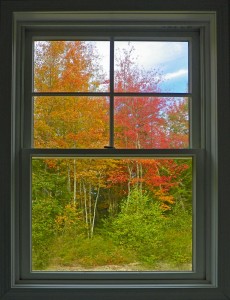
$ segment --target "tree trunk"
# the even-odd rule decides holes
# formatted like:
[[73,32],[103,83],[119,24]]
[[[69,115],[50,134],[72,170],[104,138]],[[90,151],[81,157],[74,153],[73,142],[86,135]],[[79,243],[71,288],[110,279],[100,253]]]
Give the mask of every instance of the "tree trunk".
[[[91,226],[91,238],[93,237],[94,231],[95,222],[96,212],[97,205],[100,192],[100,183],[99,183],[96,197],[94,205],[93,218]],[[100,180],[101,175],[100,173],[99,182]]]
[[73,160],[74,170],[73,168],[74,175],[74,179],[73,194],[73,200],[75,206],[76,204],[76,191],[77,181],[76,166],[76,159]]
[[85,216],[85,220],[87,228],[87,234],[88,238],[90,237],[89,232],[89,226],[88,215],[87,200],[87,193],[84,181],[82,184],[83,185],[84,197],[84,202]]

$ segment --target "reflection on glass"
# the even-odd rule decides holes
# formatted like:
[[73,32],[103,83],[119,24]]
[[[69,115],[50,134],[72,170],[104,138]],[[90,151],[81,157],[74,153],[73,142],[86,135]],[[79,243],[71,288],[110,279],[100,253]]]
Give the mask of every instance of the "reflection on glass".
[[109,137],[109,119],[108,115],[109,107],[108,101],[106,97],[78,97],[46,96],[34,97],[34,112],[33,119],[34,119],[33,134],[34,148],[102,148],[106,145],[108,145]]
[[177,93],[188,92],[189,81],[188,80],[188,42],[150,41],[115,41],[115,92],[175,92]]
[[174,159],[102,158],[80,158],[32,158],[32,270],[59,271],[151,271],[192,270],[192,158]]
[[179,98],[135,97],[115,97],[115,144],[116,148],[125,148],[140,149],[144,148],[149,149],[153,148],[158,149],[176,148],[180,149],[189,147],[189,102],[188,98]]
[[88,92],[109,91],[109,42],[103,41],[36,41],[34,44],[34,91],[39,92]]

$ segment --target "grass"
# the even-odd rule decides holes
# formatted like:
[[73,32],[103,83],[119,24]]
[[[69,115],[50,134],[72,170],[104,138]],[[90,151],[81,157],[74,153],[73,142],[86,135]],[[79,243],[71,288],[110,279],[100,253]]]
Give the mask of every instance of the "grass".
[[52,253],[52,258],[49,263],[48,270],[51,265],[53,269],[56,265],[60,267],[67,267],[78,266],[84,268],[93,268],[108,265],[123,265],[133,263],[136,259],[134,253],[122,247],[116,245],[110,240],[105,240],[100,236],[90,239],[76,238],[74,239],[70,237],[62,236],[57,238],[55,242],[52,246],[50,250]]
[[175,259],[169,256],[164,259],[160,258],[154,262],[143,255],[143,258],[133,250],[128,249],[123,246],[115,244],[112,240],[106,239],[99,235],[95,235],[93,239],[88,239],[80,237],[77,238],[72,235],[62,235],[56,238],[48,250],[50,254],[49,257],[51,257],[47,265],[41,268],[35,264],[36,268],[34,266],[33,270],[54,271],[191,271],[192,269],[191,263],[187,261],[182,261],[178,263]]

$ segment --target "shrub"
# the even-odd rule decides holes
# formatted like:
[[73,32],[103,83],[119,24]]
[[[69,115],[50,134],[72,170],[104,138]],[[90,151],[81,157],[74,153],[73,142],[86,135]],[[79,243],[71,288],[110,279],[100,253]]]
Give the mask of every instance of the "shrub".
[[146,193],[142,192],[137,189],[131,191],[128,199],[124,200],[121,206],[121,211],[117,217],[112,221],[109,236],[119,245],[121,245],[136,252],[138,257],[143,261],[147,261],[151,264],[155,262],[157,258],[155,254],[159,246],[160,248],[163,231],[163,219],[162,212],[159,206],[159,204]]
[[45,268],[49,260],[50,256],[50,252],[49,248],[52,241],[55,236],[55,219],[60,210],[59,206],[58,201],[51,198],[45,198],[38,201],[33,201],[32,210],[32,261],[34,270],[41,270]]

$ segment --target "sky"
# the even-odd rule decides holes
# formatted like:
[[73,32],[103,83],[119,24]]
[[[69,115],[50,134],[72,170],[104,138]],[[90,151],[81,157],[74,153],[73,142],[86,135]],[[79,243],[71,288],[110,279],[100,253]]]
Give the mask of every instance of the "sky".
[[[156,69],[162,74],[164,79],[160,86],[161,92],[187,92],[188,82],[188,42],[151,41],[144,41],[132,42],[120,41],[115,43],[115,56],[117,49],[128,49],[128,43],[135,48],[133,53],[134,57],[137,57],[137,62],[139,66],[147,70]],[[99,55],[102,57],[102,62],[103,66],[108,70],[109,66],[109,42],[96,42]]]

